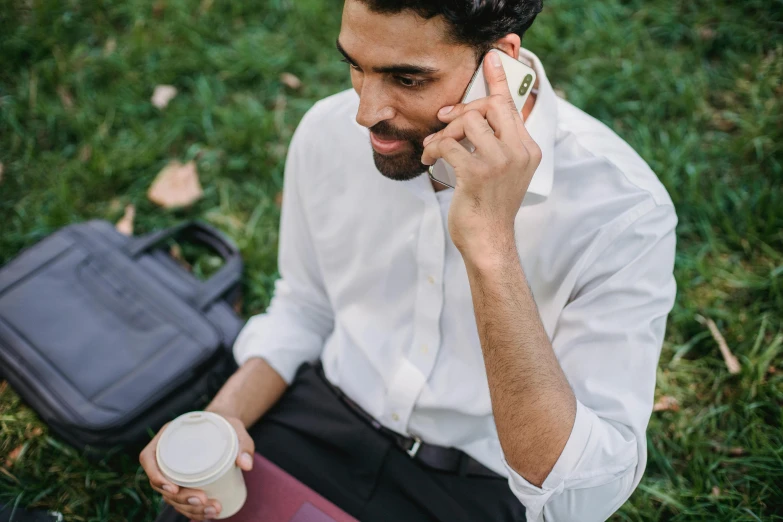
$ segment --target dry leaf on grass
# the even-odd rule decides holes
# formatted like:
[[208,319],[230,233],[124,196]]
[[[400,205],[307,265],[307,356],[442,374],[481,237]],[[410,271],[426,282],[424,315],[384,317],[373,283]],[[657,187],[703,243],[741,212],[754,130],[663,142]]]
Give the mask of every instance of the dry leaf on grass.
[[177,244],[171,245],[170,252],[169,252],[172,258],[176,260],[178,264],[188,271],[192,271],[192,267],[185,259],[181,247]]
[[285,72],[280,75],[280,81],[285,85],[290,88],[294,90],[298,90],[302,85],[302,81],[298,77],[291,73]]
[[177,90],[174,86],[168,85],[157,85],[154,90],[153,94],[151,98],[151,103],[160,110],[166,108],[169,103],[177,94]]
[[72,96],[66,87],[61,85],[57,87],[57,92],[63,106],[67,110],[73,109],[74,104],[73,98]]
[[79,159],[82,163],[86,163],[91,158],[92,154],[92,149],[89,144],[85,144],[80,148],[79,153]]
[[130,204],[125,207],[125,211],[123,217],[116,223],[115,228],[121,233],[127,236],[132,236],[134,228],[134,221],[136,212],[135,205]]
[[172,161],[159,173],[147,192],[148,198],[153,202],[165,208],[175,208],[189,206],[203,196],[203,191],[199,180],[195,162],[191,160],[183,165],[177,161]]
[[25,445],[18,446],[9,453],[6,459],[5,464],[6,467],[11,467],[16,462],[20,455]]
[[664,411],[679,411],[680,408],[679,403],[676,398],[669,396],[662,396],[655,403],[653,407],[653,412]]
[[726,454],[737,457],[742,456],[746,454],[745,448],[737,446],[732,447],[721,444],[715,441],[711,441],[710,444],[716,452]]
[[3,175],[4,167],[2,162],[0,162],[0,183],[1,183],[3,179]]
[[116,40],[114,37],[110,37],[106,42],[104,46],[104,56],[108,56],[112,54],[116,49],[116,44],[117,46]]
[[719,497],[721,493],[721,489],[716,486],[714,486],[711,491],[711,496],[715,497]]
[[14,481],[18,484],[21,484],[19,480],[4,467],[0,465],[0,473],[4,474],[5,475]]
[[715,38],[716,34],[715,30],[709,26],[702,26],[697,29],[698,36],[703,40],[711,40]]
[[728,370],[730,374],[735,375],[741,373],[741,367],[738,360],[730,350],[723,336],[712,319],[706,318],[700,315],[696,315],[696,321],[707,326],[712,336],[718,345]]

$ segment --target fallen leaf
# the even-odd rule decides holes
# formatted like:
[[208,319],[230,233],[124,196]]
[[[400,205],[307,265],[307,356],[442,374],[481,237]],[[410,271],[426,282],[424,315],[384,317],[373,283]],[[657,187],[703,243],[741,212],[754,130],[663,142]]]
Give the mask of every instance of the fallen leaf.
[[769,374],[774,375],[777,371],[776,367],[774,365],[770,365],[767,370]]
[[276,194],[275,200],[275,204],[280,208],[282,207],[283,195],[282,191]]
[[730,455],[735,457],[742,456],[746,454],[745,448],[737,446],[733,447],[726,446],[715,441],[711,441],[710,444],[717,452]]
[[280,76],[280,81],[285,85],[290,88],[294,90],[298,90],[302,85],[302,81],[298,77],[291,73],[283,72]]
[[42,428],[37,426],[32,431],[32,436],[37,437],[41,436],[43,434],[43,430]]
[[152,7],[152,11],[153,15],[157,18],[160,18],[163,14],[164,11],[166,7],[166,4],[164,0],[159,0],[154,3]]
[[110,37],[106,42],[104,46],[104,56],[108,56],[112,54],[116,49],[117,43],[116,44],[116,39],[114,37]]
[[655,403],[653,407],[653,412],[664,411],[679,411],[680,407],[677,399],[671,396],[662,396]]
[[122,207],[122,203],[120,199],[118,198],[114,198],[110,201],[109,206],[109,212],[111,213],[115,213],[119,211]]
[[8,455],[5,462],[5,467],[12,467],[19,457],[25,445],[20,445],[11,451]]
[[737,126],[735,122],[727,118],[720,112],[716,112],[712,114],[711,122],[712,126],[717,129],[724,132],[729,132],[737,128]]
[[696,315],[696,320],[702,324],[706,324],[712,336],[718,345],[728,370],[730,374],[735,375],[741,373],[741,367],[739,361],[731,352],[723,336],[712,319],[707,319],[700,315]]
[[80,148],[79,153],[79,159],[82,163],[86,163],[91,157],[92,153],[92,149],[89,144],[85,144]]
[[132,236],[134,228],[134,221],[136,212],[135,205],[130,204],[125,207],[125,211],[123,217],[116,223],[115,228],[121,233],[127,236]]
[[191,160],[183,165],[177,161],[171,161],[157,176],[150,187],[147,193],[148,198],[155,203],[165,208],[175,208],[189,206],[203,196],[203,191],[199,180],[195,162]]
[[4,467],[0,467],[0,473],[2,473],[7,476],[13,480],[18,484],[20,484],[20,481],[13,475]]
[[699,36],[702,40],[710,40],[714,39],[716,34],[714,29],[708,26],[703,26],[699,28],[698,27],[697,32]]
[[66,87],[61,85],[57,87],[57,92],[63,106],[67,110],[71,110],[74,105],[73,97],[72,96]]
[[721,489],[716,486],[714,486],[711,491],[711,496],[714,497],[719,497],[721,493]]
[[202,0],[200,6],[200,14],[204,14],[208,12],[211,8],[213,4],[213,0]]
[[159,109],[165,109],[169,103],[177,94],[177,90],[174,86],[168,85],[157,85],[154,90],[151,100],[152,104]]
[[170,249],[170,253],[171,257],[177,261],[179,265],[183,267],[186,271],[192,271],[192,267],[185,259],[181,248],[178,244],[174,244]]

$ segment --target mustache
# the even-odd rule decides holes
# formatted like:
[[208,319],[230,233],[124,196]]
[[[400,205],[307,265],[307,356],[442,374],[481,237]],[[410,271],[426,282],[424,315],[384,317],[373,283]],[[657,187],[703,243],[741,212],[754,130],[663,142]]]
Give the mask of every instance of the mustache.
[[412,129],[398,129],[385,121],[381,121],[374,125],[369,130],[382,139],[391,140],[403,140],[408,141],[420,147],[424,138],[430,134],[437,132],[447,125],[440,123],[436,128],[423,131]]

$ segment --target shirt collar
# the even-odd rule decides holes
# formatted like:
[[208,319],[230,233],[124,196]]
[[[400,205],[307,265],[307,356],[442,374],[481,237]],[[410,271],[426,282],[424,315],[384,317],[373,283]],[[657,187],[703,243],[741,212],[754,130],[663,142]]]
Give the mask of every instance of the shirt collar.
[[525,123],[525,127],[542,152],[542,159],[532,179],[525,200],[530,199],[529,203],[534,203],[547,198],[552,190],[554,171],[554,148],[557,126],[557,103],[556,96],[538,56],[526,49],[520,48],[520,60],[529,64],[535,71],[537,76],[538,92],[535,104]]

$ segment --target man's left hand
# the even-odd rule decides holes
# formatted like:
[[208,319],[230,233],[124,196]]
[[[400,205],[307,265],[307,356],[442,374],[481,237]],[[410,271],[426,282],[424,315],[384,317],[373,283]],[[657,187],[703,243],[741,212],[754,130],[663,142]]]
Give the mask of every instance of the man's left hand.
[[[464,257],[471,256],[471,261],[516,249],[514,238],[514,221],[533,175],[541,160],[541,150],[528,133],[512,98],[498,51],[492,50],[484,63],[484,72],[490,96],[465,104],[458,104],[449,110],[445,106],[437,115],[448,126],[424,140],[425,149],[421,161],[428,166],[441,158],[454,167],[457,181],[449,213],[449,230],[452,240]],[[472,154],[458,142],[467,137],[475,148]]]

